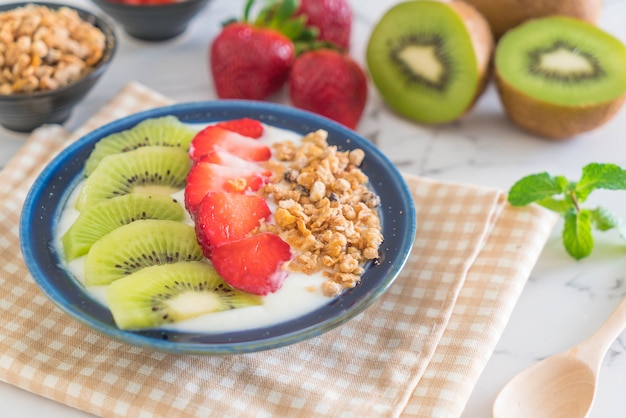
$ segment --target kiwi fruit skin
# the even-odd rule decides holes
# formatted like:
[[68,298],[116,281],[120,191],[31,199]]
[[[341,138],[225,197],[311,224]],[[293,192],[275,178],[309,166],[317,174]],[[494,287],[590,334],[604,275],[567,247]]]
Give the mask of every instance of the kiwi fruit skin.
[[608,122],[623,106],[626,95],[613,101],[586,107],[579,107],[569,108],[538,101],[515,88],[502,79],[496,71],[496,83],[502,104],[509,119],[518,126],[530,133],[554,140],[566,140],[585,132],[590,131]]
[[[626,90],[620,95],[611,100],[577,105],[568,105],[549,102],[535,98],[514,86],[503,77],[496,63],[494,73],[494,77],[500,99],[507,116],[515,125],[530,133],[553,140],[566,140],[582,133],[590,131],[608,122],[623,106],[626,96]],[[560,21],[579,23],[594,30],[601,30],[594,26],[579,19],[560,16],[550,16],[525,22],[513,29],[500,40],[496,52],[496,57],[501,49],[506,46],[505,42],[507,37],[516,30],[522,30],[525,25],[531,25],[537,22],[546,21],[556,24]]]
[[602,8],[602,0],[553,0],[549,1],[543,0],[463,0],[476,8],[488,21],[496,41],[512,28],[528,20],[553,15],[567,16],[586,21],[593,24],[597,24]]
[[191,261],[148,267],[114,282],[106,289],[106,298],[117,326],[122,329],[145,329],[156,328],[206,314],[258,305],[262,304],[262,298],[232,288],[221,278],[210,264],[197,261]]
[[[483,93],[491,78],[492,60],[495,43],[489,26],[485,18],[472,6],[462,1],[416,0],[412,1],[399,3],[387,11],[386,15],[397,9],[407,6],[420,6],[420,3],[432,3],[439,4],[443,7],[448,7],[452,12],[457,14],[464,26],[475,56],[475,63],[479,76],[472,96],[457,114],[434,117],[427,116],[421,112],[416,107],[396,104],[395,93],[386,93],[382,83],[377,81],[375,66],[379,57],[373,52],[372,41],[376,33],[376,27],[370,38],[367,50],[367,62],[370,75],[386,103],[398,114],[423,124],[432,125],[450,123],[460,118],[469,112]],[[414,29],[419,31],[420,27],[417,23]],[[458,63],[462,65],[469,65],[466,63]],[[405,101],[410,103],[410,98]]]

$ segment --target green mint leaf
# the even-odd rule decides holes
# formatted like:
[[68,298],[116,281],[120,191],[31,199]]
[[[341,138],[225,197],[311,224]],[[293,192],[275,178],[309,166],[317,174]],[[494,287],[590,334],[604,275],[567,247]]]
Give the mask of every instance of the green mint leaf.
[[612,229],[616,229],[623,238],[626,239],[626,225],[621,219],[605,208],[600,207],[590,211],[592,224],[595,228],[601,231],[607,231]]
[[592,191],[596,189],[621,190],[626,190],[626,171],[614,164],[590,163],[583,168],[582,176],[576,186],[575,192],[579,202],[584,202]]
[[594,245],[594,241],[592,233],[591,213],[588,209],[584,209],[577,213],[573,210],[568,212],[564,215],[564,225],[562,237],[563,243],[567,252],[574,258],[578,260],[587,256],[592,252]]
[[559,213],[563,215],[568,211],[575,208],[575,207],[571,200],[556,199],[551,197],[550,197],[536,201],[536,203],[552,211]]
[[509,203],[514,206],[524,206],[534,202],[548,198],[556,194],[560,194],[566,189],[568,182],[565,178],[560,176],[554,177],[545,172],[526,176],[514,184],[509,191],[508,196]]

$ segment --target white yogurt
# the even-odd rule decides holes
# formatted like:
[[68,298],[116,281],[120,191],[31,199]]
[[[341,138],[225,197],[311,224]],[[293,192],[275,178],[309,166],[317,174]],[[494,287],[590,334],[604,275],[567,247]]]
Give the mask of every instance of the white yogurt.
[[[282,287],[272,294],[263,297],[263,304],[261,305],[207,314],[192,319],[161,327],[165,329],[193,332],[212,333],[253,329],[273,325],[302,316],[330,302],[330,299],[321,293],[321,284],[326,280],[321,273],[310,275],[298,273],[289,273]],[[79,213],[74,206],[83,182],[77,184],[74,190],[70,196],[62,213],[57,228],[57,240],[56,244],[60,254],[63,253],[60,237],[68,230],[78,217]],[[65,264],[65,267],[86,290],[94,300],[108,307],[105,295],[106,286],[84,286],[84,256]],[[297,133],[265,125],[264,135],[258,140],[268,144],[288,140],[298,142],[302,137]],[[179,202],[184,206],[184,189],[172,195]],[[192,224],[191,218],[187,217],[186,222]]]

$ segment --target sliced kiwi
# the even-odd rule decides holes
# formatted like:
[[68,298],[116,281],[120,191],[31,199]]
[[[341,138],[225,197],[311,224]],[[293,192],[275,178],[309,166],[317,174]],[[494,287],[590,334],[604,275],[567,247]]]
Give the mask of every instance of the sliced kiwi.
[[386,12],[372,31],[367,47],[367,65],[373,81],[386,103],[399,114],[422,123],[434,124],[454,121],[470,110],[477,99],[482,93],[489,77],[489,66],[493,45],[493,39],[487,22],[473,7],[461,1],[444,2],[425,0],[398,3]]
[[168,196],[131,193],[106,200],[92,206],[82,212],[61,239],[66,259],[70,261],[86,254],[94,243],[102,237],[117,228],[137,220],[146,219],[163,219],[181,221],[185,218],[185,212],[180,203]]
[[106,290],[106,298],[117,326],[122,329],[138,329],[157,328],[163,325],[197,317],[204,314],[263,304],[260,297],[239,291],[234,289],[221,279],[212,266],[202,262],[180,262],[172,264],[148,267],[112,283]]
[[87,177],[77,198],[76,208],[81,211],[95,204],[110,198],[135,192],[153,194],[171,194],[184,187],[187,175],[191,166],[190,159],[187,152],[181,148],[158,146],[146,146],[132,151],[110,155],[104,158],[92,173]]
[[495,75],[499,94],[507,115],[515,124],[532,133],[555,139],[564,139],[595,128],[609,120],[622,107],[626,93],[626,47],[617,39],[592,24],[571,17],[553,16],[529,21],[512,29],[502,37],[497,47],[495,57]]
[[120,278],[131,274],[148,266],[173,263],[181,261],[198,261],[203,259],[203,253],[197,242],[194,227],[184,223],[170,220],[148,220],[139,220],[117,228],[94,243],[85,258],[84,269],[86,285],[106,285]]
[[102,159],[106,156],[118,153],[131,151],[144,146],[163,146],[178,147],[188,150],[191,141],[197,132],[187,125],[181,122],[174,116],[169,115],[156,118],[146,119],[130,129],[108,135],[97,142],[93,150],[85,163],[84,172],[86,176],[90,175]]

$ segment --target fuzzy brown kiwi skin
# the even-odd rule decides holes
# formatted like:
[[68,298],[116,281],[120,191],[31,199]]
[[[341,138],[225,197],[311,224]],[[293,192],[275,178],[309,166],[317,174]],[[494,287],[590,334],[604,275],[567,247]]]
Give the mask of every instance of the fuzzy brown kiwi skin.
[[447,4],[457,12],[466,24],[476,55],[479,72],[482,76],[473,100],[466,110],[466,113],[473,108],[476,102],[481,96],[492,77],[493,69],[493,62],[495,45],[495,41],[488,22],[480,12],[473,6],[463,1],[453,1]]
[[553,140],[566,140],[584,132],[592,130],[608,122],[621,108],[626,98],[626,94],[611,101],[585,106],[571,107],[543,102],[529,96],[510,85],[501,77],[496,68],[494,76],[499,95],[507,117],[515,124],[526,131]]
[[496,40],[510,29],[530,19],[552,15],[560,15],[574,17],[594,24],[598,22],[602,7],[602,0],[463,0],[475,7],[488,21]]

